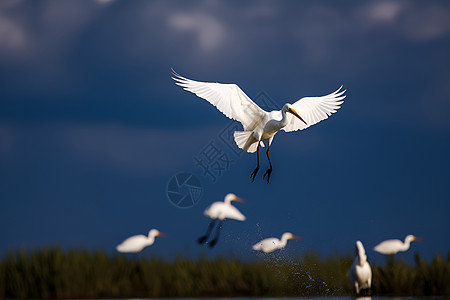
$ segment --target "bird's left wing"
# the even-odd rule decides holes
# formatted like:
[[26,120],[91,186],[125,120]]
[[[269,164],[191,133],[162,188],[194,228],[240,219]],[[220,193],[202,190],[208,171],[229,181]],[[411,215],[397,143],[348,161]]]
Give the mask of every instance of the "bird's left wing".
[[209,82],[200,82],[188,79],[181,76],[173,71],[174,77],[172,77],[176,82],[176,84],[204,99],[208,101],[229,118],[239,121],[243,126],[245,130],[253,130],[262,120],[267,113],[256,104],[235,84],[225,84]]
[[347,91],[343,90],[341,85],[339,89],[332,93],[321,97],[306,97],[302,98],[293,104],[292,106],[297,113],[305,120],[306,124],[300,120],[295,116],[291,114],[287,114],[288,124],[282,129],[287,132],[299,130],[302,130],[323,120],[328,118],[331,114],[336,112],[340,107],[343,102],[343,99],[347,96],[343,94]]

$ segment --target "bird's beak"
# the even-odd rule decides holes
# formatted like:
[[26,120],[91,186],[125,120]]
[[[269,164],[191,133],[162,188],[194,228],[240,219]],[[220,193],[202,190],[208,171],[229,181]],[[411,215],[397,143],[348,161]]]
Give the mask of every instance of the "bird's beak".
[[422,242],[424,239],[420,237],[415,237],[414,235],[413,241],[420,242]]
[[244,199],[243,199],[239,197],[236,197],[232,200],[235,201],[242,203],[245,203]]
[[303,238],[304,237],[293,235],[292,234],[291,239],[296,240],[302,240]]
[[289,107],[289,112],[296,116],[298,118],[307,125],[309,124],[305,123],[307,122],[303,120],[302,117],[300,117],[296,111],[291,107],[290,109]]
[[159,232],[158,231],[157,236],[162,237],[167,237],[167,234],[165,233]]

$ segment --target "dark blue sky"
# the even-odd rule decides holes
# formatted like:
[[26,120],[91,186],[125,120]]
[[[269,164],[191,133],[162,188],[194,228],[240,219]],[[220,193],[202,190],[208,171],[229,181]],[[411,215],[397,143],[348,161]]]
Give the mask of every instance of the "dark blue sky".
[[[426,242],[413,244],[411,252],[401,255],[408,258],[416,251],[429,258],[449,251],[450,207],[450,98],[450,3],[443,1],[258,1],[241,2],[198,1],[186,3],[182,1],[5,1],[0,2],[0,254],[11,250],[56,245],[113,251],[116,245],[128,236],[157,228],[169,234],[169,238],[159,240],[145,252],[171,258],[178,254],[196,256],[205,251],[213,255],[230,253],[243,258],[254,257],[250,246],[261,238],[290,231],[305,238],[302,242],[290,243],[288,254],[316,250],[324,254],[353,252],[354,242],[360,238],[368,251],[369,260],[382,260],[381,256],[370,249],[385,238],[402,238],[410,233],[423,237]],[[264,91],[279,108],[304,96],[324,95],[335,90],[342,84],[347,88],[347,98],[341,109],[330,118],[301,132],[277,134],[270,149],[274,170],[269,186],[261,179],[268,162],[262,154],[262,170],[253,184],[248,178],[256,163],[256,155],[244,154],[237,156],[220,140],[221,132],[231,124],[229,120],[209,104],[176,86],[169,76],[171,67],[184,76],[197,80],[236,83],[252,98]],[[208,223],[202,212],[211,202],[221,200],[228,191],[246,199],[246,204],[236,204],[248,218],[246,222],[229,221],[224,225],[223,238],[212,252],[195,244],[195,239],[203,233]],[[175,208],[166,195],[168,180],[178,172],[192,172],[203,184],[203,195],[196,205],[187,209]],[[233,161],[214,183],[193,162],[211,142]]]

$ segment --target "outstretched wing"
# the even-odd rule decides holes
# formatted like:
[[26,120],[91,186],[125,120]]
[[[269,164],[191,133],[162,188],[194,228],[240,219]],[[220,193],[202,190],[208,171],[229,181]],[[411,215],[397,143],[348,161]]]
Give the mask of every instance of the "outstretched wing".
[[208,101],[229,118],[239,121],[243,126],[245,130],[253,130],[262,120],[266,112],[256,104],[235,84],[226,84],[207,82],[200,82],[188,79],[181,76],[173,71],[174,77],[172,77],[176,82],[176,84],[204,99]]
[[292,114],[287,114],[288,124],[282,129],[287,132],[299,130],[302,130],[323,120],[328,118],[331,114],[336,112],[340,107],[343,102],[343,99],[347,96],[343,94],[347,91],[342,89],[342,85],[338,90],[328,95],[319,97],[306,97],[302,98],[293,104],[292,106],[297,113],[304,119],[307,124],[304,123]]

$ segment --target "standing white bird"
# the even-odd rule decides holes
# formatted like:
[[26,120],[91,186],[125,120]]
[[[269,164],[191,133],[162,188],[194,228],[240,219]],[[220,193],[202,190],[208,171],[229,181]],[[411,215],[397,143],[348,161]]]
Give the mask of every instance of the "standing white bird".
[[287,132],[293,131],[302,130],[327,118],[338,110],[346,97],[344,94],[346,90],[342,90],[342,86],[337,90],[329,95],[318,97],[304,97],[292,104],[286,103],[281,110],[277,111],[266,112],[256,104],[235,84],[226,84],[207,82],[200,82],[188,79],[181,76],[172,70],[176,84],[204,99],[208,101],[229,118],[239,121],[242,124],[244,131],[234,131],[234,139],[238,147],[250,153],[257,152],[257,166],[250,176],[254,182],[255,177],[259,170],[259,151],[260,147],[265,147],[263,141],[268,140],[267,156],[270,166],[264,174],[263,180],[267,174],[267,183],[269,183],[271,173],[273,168],[270,159],[269,150],[275,134],[281,129]]
[[394,239],[386,240],[374,247],[374,250],[382,254],[389,255],[393,255],[399,252],[403,252],[408,250],[410,247],[410,243],[413,241],[422,241],[422,239],[414,236],[415,235],[407,235],[404,242],[400,241],[402,240]]
[[264,239],[255,244],[252,248],[257,251],[261,251],[265,253],[269,253],[274,251],[278,249],[281,249],[285,247],[289,239],[294,239],[298,240],[303,239],[299,236],[296,236],[291,233],[287,232],[282,235],[281,240],[275,237],[269,238]]
[[142,235],[137,235],[129,237],[116,247],[117,252],[128,253],[135,253],[139,252],[144,248],[153,244],[156,236],[164,237],[165,235],[166,234],[160,232],[156,229],[151,229],[148,234],[148,236]]
[[207,230],[206,234],[198,239],[197,242],[202,245],[208,239],[215,224],[219,219],[219,224],[217,225],[216,234],[214,238],[209,242],[209,247],[214,247],[218,240],[223,220],[228,219],[233,219],[241,221],[245,221],[246,217],[235,207],[230,203],[233,201],[244,203],[243,199],[236,196],[235,194],[229,193],[225,197],[223,202],[220,201],[212,203],[204,212],[204,215],[213,219],[210,223]]
[[360,294],[360,291],[367,288],[370,292],[372,277],[372,272],[369,262],[368,264],[366,253],[362,243],[360,240],[356,241],[355,252],[356,257],[350,269],[350,274],[349,272],[351,282],[354,286],[357,294]]

